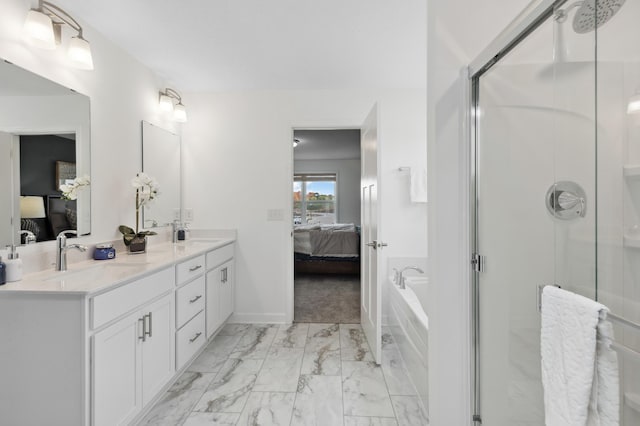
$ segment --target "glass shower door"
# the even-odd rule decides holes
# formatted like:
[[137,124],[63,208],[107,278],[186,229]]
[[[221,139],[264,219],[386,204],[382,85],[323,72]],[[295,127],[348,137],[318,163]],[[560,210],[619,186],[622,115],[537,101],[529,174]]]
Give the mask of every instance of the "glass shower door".
[[[596,232],[596,149],[594,33],[577,35],[571,28],[570,22],[561,22],[552,15],[485,72],[474,79],[474,98],[476,110],[475,184],[475,251],[485,258],[483,271],[477,273],[475,279],[476,350],[477,360],[476,376],[479,405],[476,413],[486,426],[544,426],[544,411],[540,364],[540,318],[537,301],[539,286],[555,284],[589,297],[595,298]],[[579,188],[585,193],[576,200],[558,199],[553,192],[563,185]]]

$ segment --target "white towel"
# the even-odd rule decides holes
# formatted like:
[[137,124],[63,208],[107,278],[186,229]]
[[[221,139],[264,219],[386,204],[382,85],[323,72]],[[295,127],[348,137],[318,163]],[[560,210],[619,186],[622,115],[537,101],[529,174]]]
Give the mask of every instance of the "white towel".
[[412,167],[410,178],[410,198],[412,203],[427,203],[427,173],[426,169],[422,168],[416,169]]
[[606,319],[607,307],[590,299],[552,286],[547,286],[543,289],[541,338],[542,378],[544,391],[545,419],[546,426],[611,426],[618,425],[618,374],[616,353],[609,346],[613,337],[610,323]]

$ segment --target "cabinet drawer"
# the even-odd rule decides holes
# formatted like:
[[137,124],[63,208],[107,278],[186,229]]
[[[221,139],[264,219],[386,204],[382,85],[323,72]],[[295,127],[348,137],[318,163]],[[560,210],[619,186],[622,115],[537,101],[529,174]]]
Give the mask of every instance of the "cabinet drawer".
[[205,320],[204,311],[201,311],[197,316],[192,319],[179,330],[176,334],[176,345],[177,349],[176,368],[178,370],[183,367],[206,342],[205,329]]
[[93,329],[97,328],[137,307],[171,289],[174,288],[174,275],[173,268],[168,268],[148,276],[124,285],[111,291],[92,298],[90,303],[92,324]]
[[183,287],[179,288],[176,293],[176,328],[182,327],[188,320],[192,318],[200,311],[204,309],[205,303],[205,277],[203,275]]
[[178,264],[176,267],[176,284],[179,285],[184,283],[197,276],[202,274],[205,269],[205,255],[201,255],[194,258],[190,259]]
[[207,253],[206,256],[206,261],[207,269],[211,269],[234,257],[234,244],[232,243]]

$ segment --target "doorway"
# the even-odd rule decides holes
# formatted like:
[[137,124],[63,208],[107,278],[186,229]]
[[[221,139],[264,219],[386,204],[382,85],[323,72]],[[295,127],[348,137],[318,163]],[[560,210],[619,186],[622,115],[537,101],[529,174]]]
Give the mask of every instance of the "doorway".
[[320,130],[298,129],[293,132],[294,141],[293,170],[293,212],[294,322],[337,323],[360,323],[361,286],[360,275],[360,182],[361,174],[360,141],[360,129],[324,129]]

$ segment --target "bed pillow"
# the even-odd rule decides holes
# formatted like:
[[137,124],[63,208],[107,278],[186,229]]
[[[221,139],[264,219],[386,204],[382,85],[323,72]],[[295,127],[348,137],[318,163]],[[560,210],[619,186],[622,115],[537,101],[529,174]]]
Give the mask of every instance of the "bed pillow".
[[346,231],[349,231],[354,232],[355,230],[355,225],[352,223],[336,223],[334,224],[322,224],[320,230]]
[[320,230],[320,225],[316,224],[305,224],[301,225],[294,225],[294,232],[302,232],[314,230]]

